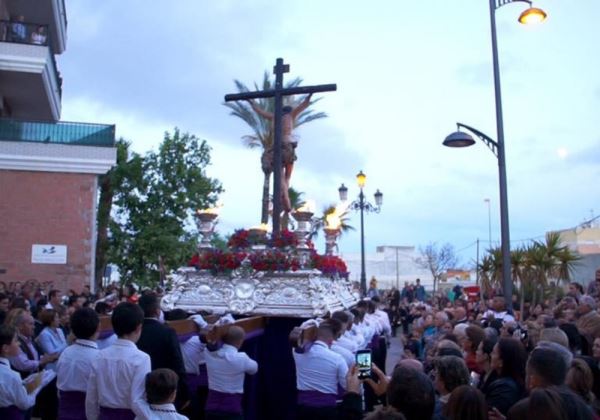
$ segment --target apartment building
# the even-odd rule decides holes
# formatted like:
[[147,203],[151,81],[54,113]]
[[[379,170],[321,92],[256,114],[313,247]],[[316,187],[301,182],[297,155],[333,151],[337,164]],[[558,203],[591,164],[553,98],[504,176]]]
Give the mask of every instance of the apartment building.
[[65,292],[72,288],[78,292],[85,284],[93,286],[96,231],[96,218],[98,177],[106,172],[114,165],[116,158],[114,125],[60,121],[63,83],[56,58],[65,52],[67,44],[67,18],[64,0],[0,0],[0,288],[18,287],[27,283],[34,287],[51,284]]

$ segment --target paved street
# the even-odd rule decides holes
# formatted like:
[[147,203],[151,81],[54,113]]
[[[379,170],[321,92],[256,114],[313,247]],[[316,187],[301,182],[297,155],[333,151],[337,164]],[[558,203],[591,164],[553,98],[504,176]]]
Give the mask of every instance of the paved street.
[[387,375],[391,375],[393,369],[396,364],[400,359],[402,352],[401,339],[399,334],[397,337],[392,337],[390,342],[390,346],[388,350],[386,362],[386,371]]

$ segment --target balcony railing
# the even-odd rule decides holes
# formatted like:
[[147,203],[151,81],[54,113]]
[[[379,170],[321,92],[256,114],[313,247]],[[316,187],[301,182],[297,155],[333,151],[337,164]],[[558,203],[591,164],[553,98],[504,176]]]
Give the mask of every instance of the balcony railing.
[[62,122],[53,123],[49,122],[27,121],[0,118],[0,141],[16,141],[58,144],[78,145],[112,147],[115,143],[115,126],[111,125],[84,123]]
[[30,44],[35,45],[47,46],[49,38],[48,35],[48,25],[33,23],[28,23],[17,19],[12,21],[0,20],[0,41],[6,42]]

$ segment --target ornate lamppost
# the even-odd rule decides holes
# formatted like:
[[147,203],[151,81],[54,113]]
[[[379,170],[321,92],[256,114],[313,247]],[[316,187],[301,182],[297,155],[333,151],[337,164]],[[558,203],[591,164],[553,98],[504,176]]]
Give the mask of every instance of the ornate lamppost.
[[[374,195],[375,201],[375,205],[372,204],[365,200],[364,187],[366,183],[366,176],[361,170],[356,177],[360,192],[357,200],[353,201],[347,208],[356,211],[360,211],[360,224],[361,246],[361,270],[360,283],[361,291],[364,295],[367,289],[366,284],[365,254],[364,235],[364,212],[370,212],[379,213],[382,205],[383,194],[378,189]],[[348,188],[343,184],[338,188],[340,199],[343,202],[347,201],[348,195]]]
[[475,141],[471,135],[459,129],[463,128],[471,132],[488,146],[496,156],[498,160],[501,228],[502,276],[503,282],[503,292],[508,310],[512,313],[512,293],[513,287],[511,273],[509,226],[505,149],[501,94],[501,90],[495,15],[497,9],[507,4],[519,1],[528,3],[529,7],[520,15],[518,21],[523,24],[539,23],[547,17],[546,13],[541,9],[532,7],[532,2],[528,0],[489,0],[490,12],[493,65],[497,135],[497,141],[493,140],[488,136],[477,130],[464,124],[457,123],[458,131],[448,135],[442,144],[449,147],[465,147],[473,145]]

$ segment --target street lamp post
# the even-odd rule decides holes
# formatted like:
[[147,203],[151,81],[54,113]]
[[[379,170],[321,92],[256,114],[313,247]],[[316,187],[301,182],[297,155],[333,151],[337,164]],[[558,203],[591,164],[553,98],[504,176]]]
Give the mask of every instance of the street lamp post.
[[491,226],[491,202],[489,198],[485,198],[484,201],[487,205],[488,211],[488,247],[491,248],[492,241]]
[[[497,9],[509,3],[520,2],[528,3],[529,7],[520,15],[518,21],[524,24],[537,23],[543,21],[547,15],[542,9],[532,7],[531,0],[489,0],[490,14],[492,49],[494,84],[496,116],[497,142],[493,140],[488,136],[473,128],[457,122],[458,129],[464,128],[472,132],[492,150],[498,159],[501,227],[502,275],[503,283],[503,292],[508,310],[512,313],[512,291],[513,287],[511,273],[509,224],[507,190],[507,185],[504,135],[499,64],[495,14]],[[467,133],[458,131],[446,137],[443,144],[450,147],[464,147],[473,145],[476,141]]]
[[[382,205],[383,194],[378,189],[374,195],[375,201],[375,205],[371,204],[365,199],[364,188],[366,181],[366,175],[361,171],[356,175],[358,185],[360,190],[358,199],[349,204],[348,208],[352,210],[360,211],[360,224],[361,246],[361,270],[360,281],[361,293],[364,295],[367,289],[366,284],[365,249],[364,230],[364,212],[370,212],[379,213]],[[347,201],[348,193],[348,189],[343,183],[338,190],[341,202]]]

